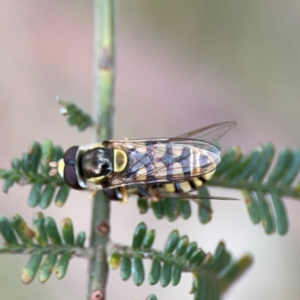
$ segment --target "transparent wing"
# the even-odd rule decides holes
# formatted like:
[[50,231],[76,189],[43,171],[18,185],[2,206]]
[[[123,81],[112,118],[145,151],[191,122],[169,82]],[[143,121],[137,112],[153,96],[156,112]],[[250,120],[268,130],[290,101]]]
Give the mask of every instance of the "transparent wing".
[[188,132],[177,137],[180,138],[190,138],[204,140],[209,142],[213,142],[218,140],[222,137],[229,131],[237,125],[238,124],[234,121],[227,121],[229,122],[224,122],[211,125],[206,127],[200,128],[190,132]]
[[[122,144],[122,150],[128,147],[129,164],[127,170],[119,174],[114,175],[110,181],[111,187],[134,184],[142,184],[174,182],[178,182],[187,180],[193,177],[200,176],[214,170],[220,161],[219,153],[218,149],[209,143],[193,140],[184,140],[176,138],[157,142],[152,140],[150,144],[144,144],[140,142],[129,141]],[[197,173],[191,175],[194,168],[191,164],[191,157],[198,160]]]

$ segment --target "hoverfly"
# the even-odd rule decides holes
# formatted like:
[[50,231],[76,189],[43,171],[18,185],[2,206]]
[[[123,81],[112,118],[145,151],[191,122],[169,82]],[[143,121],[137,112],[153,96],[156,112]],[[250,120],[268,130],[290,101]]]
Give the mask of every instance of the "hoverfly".
[[70,187],[76,189],[103,190],[109,198],[117,200],[127,200],[127,190],[135,190],[130,193],[149,198],[158,198],[164,195],[176,195],[191,197],[190,192],[200,188],[205,182],[211,178],[221,160],[218,148],[209,142],[218,139],[235,126],[236,122],[224,122],[195,130],[173,138],[138,139],[134,140],[109,140],[98,143],[81,146],[73,146],[66,151],[63,158],[58,163],[58,171]]

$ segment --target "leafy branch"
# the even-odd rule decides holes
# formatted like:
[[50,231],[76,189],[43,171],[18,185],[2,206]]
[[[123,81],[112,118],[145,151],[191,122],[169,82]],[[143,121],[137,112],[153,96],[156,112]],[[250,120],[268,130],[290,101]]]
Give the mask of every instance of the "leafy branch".
[[79,132],[80,131],[85,131],[87,128],[95,126],[95,123],[92,118],[89,114],[85,112],[75,104],[70,102],[66,102],[61,99],[58,96],[56,100],[58,104],[62,106],[61,110],[60,111],[62,115],[66,116],[67,120],[66,118],[67,123],[71,126],[76,126]]
[[[84,232],[79,232],[75,240],[73,225],[71,220],[67,218],[62,221],[61,226],[61,235],[59,232],[56,224],[53,218],[49,217],[45,218],[41,212],[34,215],[32,228],[29,227],[21,216],[16,214],[9,221],[5,216],[0,217],[0,232],[6,244],[0,247],[0,253],[29,254],[30,258],[22,272],[22,282],[28,284],[32,282],[38,271],[38,278],[40,282],[44,282],[48,280],[53,271],[58,279],[61,279],[65,276],[70,259],[74,256],[88,256],[84,246],[86,236]],[[43,256],[45,258],[42,262]]]
[[205,299],[219,299],[222,293],[231,285],[249,268],[252,263],[252,257],[248,255],[243,256],[237,260],[232,260],[231,254],[226,249],[224,242],[220,242],[215,250],[214,254],[204,252],[195,242],[190,242],[188,236],[180,236],[178,230],[173,230],[170,234],[165,244],[164,251],[159,251],[152,248],[155,238],[155,230],[147,230],[146,224],[142,222],[136,228],[134,233],[131,247],[115,244],[113,248],[113,253],[110,258],[110,268],[116,268],[120,267],[120,275],[123,280],[128,280],[131,276],[134,282],[137,286],[141,285],[145,279],[145,272],[143,260],[148,259],[152,260],[148,281],[150,285],[154,285],[159,282],[162,287],[167,287],[170,283],[174,286],[178,285],[180,281],[182,272],[187,272],[193,275],[192,293],[194,293],[194,298],[198,300]]
[[246,155],[242,155],[239,148],[232,148],[225,153],[222,161],[209,185],[230,188],[240,189],[243,194],[250,218],[254,224],[262,222],[263,227],[266,233],[270,234],[276,231],[281,235],[285,234],[288,229],[288,224],[286,211],[283,202],[283,197],[292,197],[300,200],[300,184],[296,180],[300,170],[300,150],[283,149],[279,154],[277,160],[274,159],[275,149],[272,144],[266,144],[256,148]]
[[52,161],[57,161],[63,157],[63,149],[59,146],[54,146],[52,142],[46,139],[43,143],[33,142],[30,146],[28,151],[22,155],[21,159],[17,158],[11,161],[11,169],[0,169],[0,178],[4,179],[3,192],[7,193],[10,188],[15,184],[25,185],[28,184],[32,185],[28,200],[29,206],[34,207],[39,206],[44,209],[48,207],[54,199],[56,205],[59,207],[63,206],[67,199],[69,192],[69,188],[59,174],[52,176],[49,175],[50,168],[48,164]]

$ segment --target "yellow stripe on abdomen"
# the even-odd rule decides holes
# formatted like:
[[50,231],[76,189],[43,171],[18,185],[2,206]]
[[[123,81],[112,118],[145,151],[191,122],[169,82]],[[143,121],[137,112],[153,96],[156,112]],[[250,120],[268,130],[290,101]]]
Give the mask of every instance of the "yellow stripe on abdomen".
[[197,178],[192,178],[194,179],[190,179],[194,182],[196,189],[197,189],[201,188],[203,185],[203,181],[201,179]]

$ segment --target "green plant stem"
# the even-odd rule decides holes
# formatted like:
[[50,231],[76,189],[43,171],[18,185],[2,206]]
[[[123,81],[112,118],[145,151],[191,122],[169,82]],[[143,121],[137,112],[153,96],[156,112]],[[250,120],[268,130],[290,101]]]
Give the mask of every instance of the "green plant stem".
[[[115,5],[114,0],[94,0],[94,6],[95,46],[94,73],[95,77],[94,106],[96,117],[96,141],[98,142],[112,138],[113,132],[113,96],[115,76],[115,39],[114,29]],[[93,199],[92,213],[91,236],[90,246],[93,250],[94,255],[89,259],[89,278],[87,299],[92,299],[105,300],[105,292],[108,276],[108,267],[106,247],[109,240],[110,216],[110,203],[102,192],[97,192]]]

